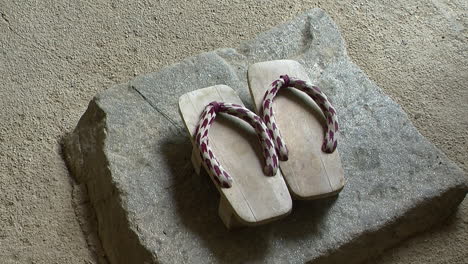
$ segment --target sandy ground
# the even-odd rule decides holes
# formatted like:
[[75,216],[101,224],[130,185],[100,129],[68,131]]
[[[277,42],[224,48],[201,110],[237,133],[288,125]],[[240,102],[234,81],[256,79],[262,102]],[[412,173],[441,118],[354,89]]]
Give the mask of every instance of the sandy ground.
[[[330,14],[342,30],[351,57],[385,92],[402,105],[420,131],[468,173],[468,135],[468,35],[466,29],[468,18],[468,2],[461,0],[408,1],[404,0],[358,1],[281,1],[277,0],[195,1],[152,1],[148,0],[132,1],[91,0],[75,1],[22,1],[0,0],[0,263],[96,263],[95,254],[88,248],[87,237],[79,226],[81,222],[87,230],[86,214],[73,210],[84,201],[79,192],[72,192],[74,184],[61,158],[59,142],[64,133],[72,130],[94,94],[114,84],[124,82],[139,74],[156,71],[183,58],[220,47],[235,47],[243,40],[250,38],[313,7],[321,7]],[[387,253],[376,263],[468,263],[468,203],[466,198],[459,211],[443,225],[408,241]]]

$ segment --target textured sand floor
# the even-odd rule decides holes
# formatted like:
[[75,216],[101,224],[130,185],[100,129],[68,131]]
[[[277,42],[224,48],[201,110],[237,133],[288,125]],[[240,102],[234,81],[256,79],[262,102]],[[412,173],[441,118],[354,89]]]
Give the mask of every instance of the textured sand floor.
[[[112,85],[126,81],[138,74],[156,71],[165,66],[191,55],[221,47],[235,47],[243,40],[250,38],[313,7],[320,7],[326,10],[338,24],[346,41],[350,56],[385,92],[402,105],[420,131],[468,173],[468,43],[468,2],[461,0],[407,1],[403,0],[359,1],[281,1],[277,0],[195,1],[124,1],[98,0],[68,1],[22,1],[0,0],[0,263],[96,263],[96,258],[87,245],[87,235],[83,234],[80,224],[88,231],[87,214],[81,210],[73,210],[86,202],[79,191],[73,192],[73,183],[61,158],[59,142],[64,133],[72,130],[94,94]],[[386,254],[375,263],[468,263],[468,202],[466,198],[459,211],[443,225],[412,239]]]

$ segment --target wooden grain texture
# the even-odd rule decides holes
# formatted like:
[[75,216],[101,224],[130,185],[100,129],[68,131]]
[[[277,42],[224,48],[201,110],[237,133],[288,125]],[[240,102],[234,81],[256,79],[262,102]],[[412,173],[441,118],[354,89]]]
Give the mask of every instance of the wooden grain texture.
[[[289,161],[280,161],[280,168],[285,178],[292,196],[296,199],[314,199],[332,195],[337,193],[345,186],[344,174],[338,150],[331,154],[324,153],[321,149],[325,128],[325,119],[320,109],[314,101],[304,93],[295,89],[290,88],[280,90],[273,103],[273,109],[278,126],[289,150]],[[306,81],[311,81],[304,69],[298,62],[290,60],[279,60],[254,64],[249,67],[248,76],[250,90],[257,113],[260,109],[264,94],[274,80],[279,79],[280,75],[286,74]]]
[[[265,176],[262,169],[264,161],[261,152],[261,147],[254,130],[244,120],[224,114],[218,114],[209,132],[209,141],[214,153],[224,168],[229,172],[233,179],[232,188],[221,188],[215,183],[221,195],[221,199],[219,211],[220,217],[228,228],[240,225],[257,225],[269,222],[288,215],[292,208],[292,201],[286,184],[279,170],[275,176]],[[201,113],[207,104],[213,101],[227,102],[243,105],[242,101],[230,87],[223,85],[218,85],[183,94],[179,100],[179,109],[193,145],[193,135]],[[194,154],[199,152],[194,146]],[[191,159],[197,161],[196,157]]]

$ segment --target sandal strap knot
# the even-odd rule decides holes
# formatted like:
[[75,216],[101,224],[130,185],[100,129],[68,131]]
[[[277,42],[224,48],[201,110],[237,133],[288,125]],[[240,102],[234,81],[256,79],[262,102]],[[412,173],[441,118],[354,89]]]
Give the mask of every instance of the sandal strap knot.
[[213,106],[214,112],[217,113],[220,111],[221,105],[217,102],[214,101],[209,104],[209,105]]
[[288,87],[290,84],[290,79],[288,75],[282,75],[281,74],[280,79],[282,79],[284,83],[283,83],[282,87]]

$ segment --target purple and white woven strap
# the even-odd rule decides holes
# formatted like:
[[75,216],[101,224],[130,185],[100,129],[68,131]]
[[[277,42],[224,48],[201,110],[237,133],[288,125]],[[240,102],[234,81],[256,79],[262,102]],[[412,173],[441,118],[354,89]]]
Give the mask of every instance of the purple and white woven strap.
[[282,75],[279,79],[274,81],[271,88],[266,91],[262,104],[262,109],[261,114],[275,143],[275,147],[280,160],[284,161],[288,159],[288,150],[286,144],[282,138],[274,116],[272,105],[273,99],[281,88],[292,87],[297,89],[305,93],[317,103],[325,116],[327,124],[327,128],[322,147],[322,151],[329,153],[333,153],[337,146],[337,134],[339,127],[336,112],[334,108],[329,101],[326,95],[317,87],[308,82],[286,75]]
[[209,129],[214,121],[217,113],[225,113],[240,118],[250,124],[255,130],[262,147],[265,160],[264,173],[269,176],[275,176],[278,168],[278,159],[271,136],[267,131],[268,129],[262,119],[253,112],[240,105],[220,102],[212,102],[207,105],[202,113],[194,134],[195,141],[199,149],[202,160],[213,176],[215,180],[221,187],[228,188],[232,186],[232,177],[224,170],[222,166],[216,158],[209,144],[208,133]]

